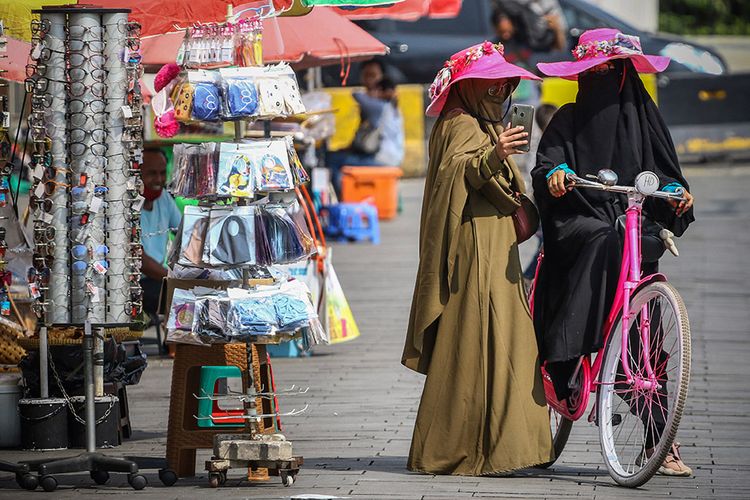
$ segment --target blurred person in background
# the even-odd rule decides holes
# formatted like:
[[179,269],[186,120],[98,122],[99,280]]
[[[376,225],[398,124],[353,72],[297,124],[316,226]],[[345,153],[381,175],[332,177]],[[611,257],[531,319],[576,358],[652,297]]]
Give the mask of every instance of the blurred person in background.
[[165,265],[167,246],[170,234],[176,232],[182,219],[182,215],[173,198],[164,188],[167,180],[167,156],[160,148],[145,149],[141,171],[144,188],[143,196],[145,200],[141,213],[142,246],[143,246],[141,286],[143,290],[143,310],[152,316],[158,312],[162,280],[167,276],[167,269]]
[[360,70],[360,82],[366,89],[362,92],[354,92],[352,96],[359,106],[360,114],[360,123],[352,143],[347,149],[327,154],[327,162],[335,189],[340,193],[341,181],[341,168],[345,166],[400,166],[404,155],[404,137],[403,120],[399,110],[395,83],[389,78],[384,76],[383,65],[378,61],[370,61]]
[[372,59],[361,64],[359,74],[360,85],[364,87],[367,93],[373,95],[376,93],[378,83],[385,77],[386,71],[384,63],[378,59]]
[[[497,35],[496,41],[503,44],[505,60],[533,72],[537,71],[531,62],[533,52],[547,52],[564,49],[567,44],[565,34],[566,26],[559,3],[555,0],[496,0],[492,16],[492,23]],[[541,92],[540,81],[522,80],[512,97],[514,103],[528,104],[538,108],[540,104]],[[529,152],[519,157],[518,162],[527,185],[531,185],[530,173],[535,165],[536,152],[542,131],[535,123],[530,133],[530,147]]]

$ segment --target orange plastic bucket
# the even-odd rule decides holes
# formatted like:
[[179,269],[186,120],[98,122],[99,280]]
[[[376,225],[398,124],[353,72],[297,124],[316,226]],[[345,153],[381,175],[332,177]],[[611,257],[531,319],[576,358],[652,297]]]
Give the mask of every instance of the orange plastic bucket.
[[365,167],[347,166],[342,168],[342,201],[348,203],[357,203],[372,199],[377,208],[379,219],[391,219],[397,216],[398,208],[398,181],[403,173],[400,168],[380,166],[374,167]]

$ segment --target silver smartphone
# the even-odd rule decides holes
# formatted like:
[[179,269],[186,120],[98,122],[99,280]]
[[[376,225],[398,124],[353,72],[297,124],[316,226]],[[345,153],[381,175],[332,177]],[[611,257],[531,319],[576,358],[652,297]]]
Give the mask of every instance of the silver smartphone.
[[522,104],[513,104],[511,110],[511,128],[519,126],[523,126],[525,131],[529,134],[526,138],[528,142],[524,145],[517,148],[519,151],[529,152],[530,148],[531,136],[533,128],[534,108],[532,105]]

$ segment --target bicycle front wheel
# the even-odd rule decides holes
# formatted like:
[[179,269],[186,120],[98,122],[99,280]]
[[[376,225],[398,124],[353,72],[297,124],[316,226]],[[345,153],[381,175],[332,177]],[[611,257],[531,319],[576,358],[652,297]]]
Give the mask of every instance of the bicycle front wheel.
[[[677,432],[688,390],[691,354],[690,330],[686,307],[675,288],[664,281],[647,285],[631,299],[631,317],[627,343],[627,356],[631,377],[628,381],[621,359],[622,345],[622,318],[614,324],[608,338],[600,375],[600,386],[598,390],[597,415],[603,458],[611,476],[618,484],[628,487],[638,487],[648,481],[658,470],[670,449]],[[648,372],[653,371],[656,384]]]

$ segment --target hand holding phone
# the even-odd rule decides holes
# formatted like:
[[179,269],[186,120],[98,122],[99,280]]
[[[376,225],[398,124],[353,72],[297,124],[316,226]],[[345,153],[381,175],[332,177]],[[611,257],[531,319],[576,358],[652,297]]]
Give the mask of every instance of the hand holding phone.
[[510,154],[520,154],[524,153],[520,149],[528,144],[528,133],[524,131],[522,126],[513,127],[509,124],[507,128],[499,135],[495,150],[500,159],[505,160]]
[[526,137],[526,144],[518,146],[517,149],[523,152],[529,152],[530,148],[531,135],[533,127],[534,111],[534,107],[526,104],[514,104],[511,109],[511,128],[520,127],[528,134]]

